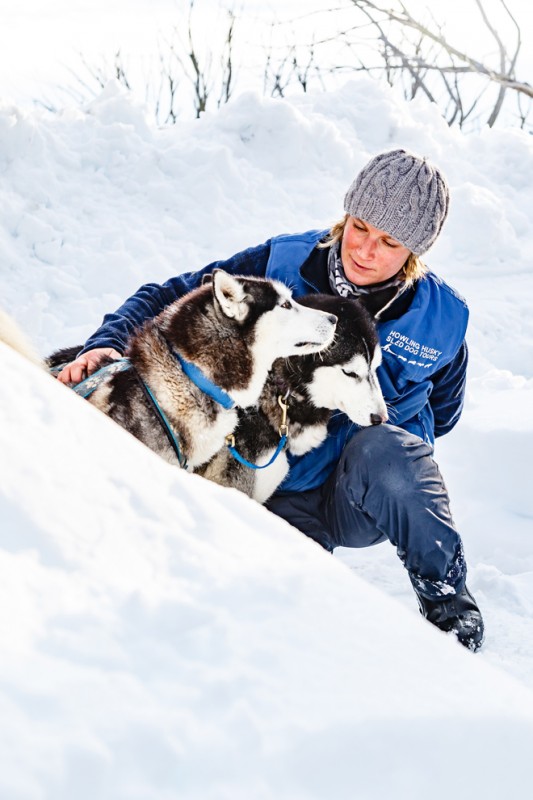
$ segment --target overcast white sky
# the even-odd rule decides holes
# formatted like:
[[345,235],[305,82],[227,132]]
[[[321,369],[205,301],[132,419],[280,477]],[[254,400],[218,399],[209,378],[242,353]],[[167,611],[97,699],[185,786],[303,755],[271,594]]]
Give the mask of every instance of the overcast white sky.
[[[68,68],[80,73],[80,52],[92,63],[101,63],[106,55],[109,59],[119,48],[125,56],[137,59],[139,63],[153,59],[158,53],[158,39],[171,31],[178,18],[184,19],[190,0],[0,0],[0,100],[24,104],[41,95],[48,85],[65,84],[69,79]],[[248,42],[258,41],[264,29],[259,21],[273,17],[280,19],[342,4],[348,0],[281,0],[195,0],[197,21],[208,30],[221,24],[223,9],[233,7],[240,17],[240,37]],[[407,0],[408,7],[414,9],[421,6],[431,6],[440,15],[445,7],[454,41],[472,50],[478,39],[488,41],[473,0],[448,0],[444,6],[441,0]],[[533,71],[533,13],[532,4],[517,0],[506,0],[521,24],[523,44],[522,68],[517,72],[520,79],[527,80]],[[306,28],[322,34],[325,24],[323,15],[299,24],[304,36]],[[493,12],[501,0],[485,0],[484,5],[489,12]],[[482,43],[476,54],[483,55]],[[245,37],[242,29],[248,24]]]

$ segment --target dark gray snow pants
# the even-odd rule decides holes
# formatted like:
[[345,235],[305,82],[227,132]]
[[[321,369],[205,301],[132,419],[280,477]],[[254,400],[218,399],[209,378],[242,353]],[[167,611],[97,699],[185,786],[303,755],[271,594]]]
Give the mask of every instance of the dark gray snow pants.
[[397,427],[385,424],[361,429],[355,433],[344,449],[335,471],[323,485],[311,491],[275,494],[267,504],[268,508],[330,551],[338,546],[359,548],[373,545],[388,539],[395,547],[417,591],[428,598],[438,598],[461,590],[465,584],[466,568],[461,540],[451,517],[448,494],[430,446],[419,438]]

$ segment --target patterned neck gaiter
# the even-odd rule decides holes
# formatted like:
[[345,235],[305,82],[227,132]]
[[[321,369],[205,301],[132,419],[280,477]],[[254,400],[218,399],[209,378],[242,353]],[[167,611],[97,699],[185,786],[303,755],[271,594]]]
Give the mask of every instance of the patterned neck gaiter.
[[333,293],[343,297],[356,299],[364,295],[368,295],[395,287],[398,289],[388,301],[387,306],[406,288],[405,280],[401,277],[401,271],[390,279],[377,284],[366,286],[359,286],[349,281],[345,274],[342,263],[340,252],[340,240],[330,246],[328,257],[328,275],[330,287]]

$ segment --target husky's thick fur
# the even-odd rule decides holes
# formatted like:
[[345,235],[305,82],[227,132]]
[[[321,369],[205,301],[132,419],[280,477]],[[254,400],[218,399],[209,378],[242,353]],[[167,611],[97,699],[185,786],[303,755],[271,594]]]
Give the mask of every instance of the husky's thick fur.
[[[257,465],[266,465],[275,453],[280,439],[279,427],[282,420],[280,397],[287,402],[288,449],[296,455],[301,455],[322,443],[327,434],[327,426],[332,410],[341,409],[356,425],[367,426],[387,421],[387,410],[375,372],[381,361],[381,350],[373,319],[358,301],[323,295],[309,295],[298,300],[303,305],[335,315],[338,320],[334,343],[316,355],[297,356],[276,361],[262,391],[257,408],[240,410],[239,423],[234,435],[236,451],[246,460]],[[288,460],[282,451],[270,466],[256,470],[237,461],[226,446],[198,471],[203,476],[220,484],[236,488],[264,504],[288,473]]]
[[[208,461],[224,444],[225,437],[233,432],[238,420],[236,408],[256,404],[273,361],[299,353],[314,353],[327,346],[334,337],[336,318],[330,313],[302,306],[292,299],[291,291],[282,283],[261,278],[230,275],[221,270],[215,270],[210,283],[202,286],[170,305],[159,315],[132,334],[125,354],[131,367],[105,376],[88,398],[90,402],[172,464],[179,461],[172,437],[179,443],[179,449],[190,470]],[[197,367],[208,381],[223,391],[234,407],[227,407],[199,388],[184,371],[183,363]],[[73,348],[51,355],[47,366],[52,367],[74,356],[82,348]]]

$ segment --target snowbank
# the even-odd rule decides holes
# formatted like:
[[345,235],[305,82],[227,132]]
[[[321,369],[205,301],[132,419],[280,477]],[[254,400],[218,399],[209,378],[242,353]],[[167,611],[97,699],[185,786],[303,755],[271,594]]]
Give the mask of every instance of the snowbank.
[[[249,499],[172,468],[63,387],[1,345],[2,370],[12,377],[2,394],[1,452],[10,468],[3,481],[0,510],[3,525],[0,588],[1,751],[7,760],[0,773],[1,795],[12,798],[153,798],[353,798],[411,797],[449,767],[448,753],[469,754],[454,765],[453,782],[488,797],[499,797],[504,789],[518,797],[529,772],[529,753],[533,743],[533,694],[421,621]],[[443,800],[450,795],[446,779],[430,793]]]

